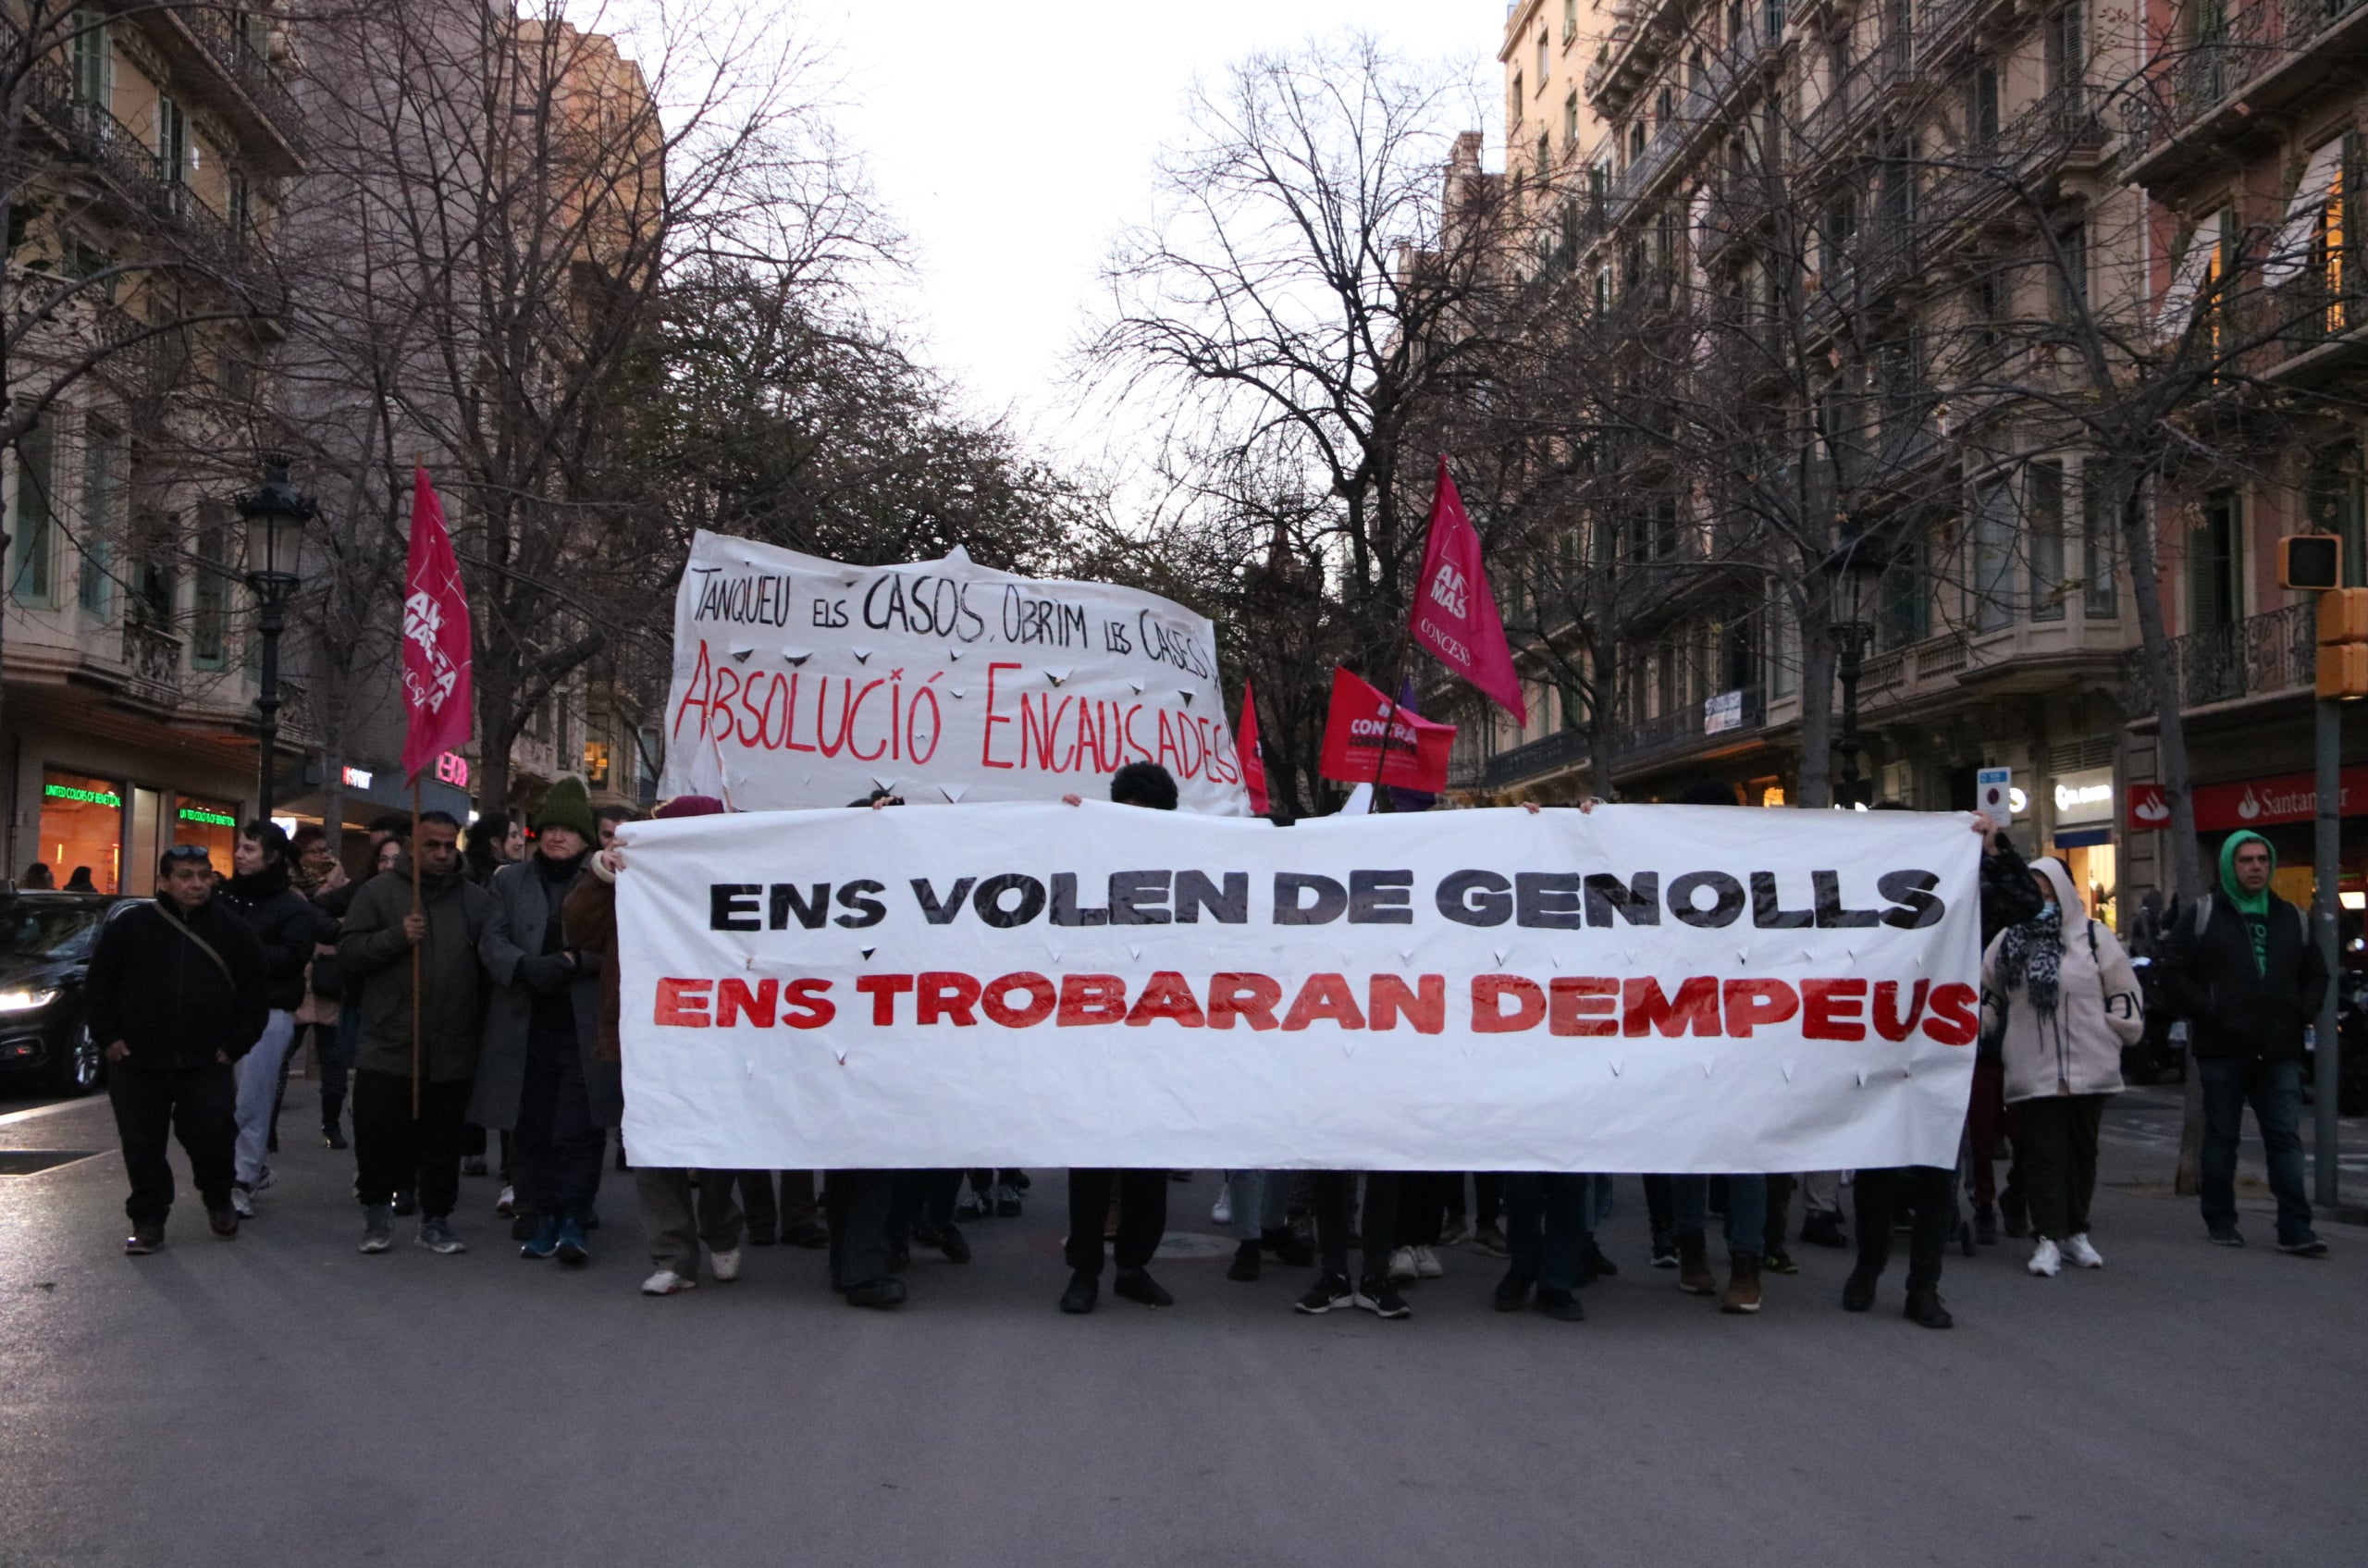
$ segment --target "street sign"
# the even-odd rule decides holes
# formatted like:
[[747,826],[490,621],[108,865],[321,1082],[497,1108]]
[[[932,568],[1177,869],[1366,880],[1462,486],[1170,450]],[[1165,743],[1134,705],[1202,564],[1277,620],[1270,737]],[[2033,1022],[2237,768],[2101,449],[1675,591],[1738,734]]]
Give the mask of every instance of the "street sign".
[[2010,822],[2014,814],[2010,797],[2012,772],[2009,768],[1982,768],[1977,772],[1977,809],[2002,826]]

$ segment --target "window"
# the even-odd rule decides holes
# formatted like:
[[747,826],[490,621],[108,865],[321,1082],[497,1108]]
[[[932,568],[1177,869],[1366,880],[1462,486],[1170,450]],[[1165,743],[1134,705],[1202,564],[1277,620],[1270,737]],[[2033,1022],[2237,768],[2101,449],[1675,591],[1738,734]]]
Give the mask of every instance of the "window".
[[85,421],[80,488],[80,567],[78,601],[82,611],[103,621],[112,611],[115,547],[123,478],[123,448],[118,434],[95,421]]
[[112,47],[104,15],[92,9],[77,10],[72,19],[74,31],[71,47],[72,95],[75,104],[104,110],[112,105],[114,81]]
[[2002,290],[2000,281],[1994,274],[1985,273],[1974,280],[1969,289],[1968,309],[1972,318],[1974,336],[1983,347],[1993,347],[2001,341]]
[[17,598],[45,605],[52,601],[55,544],[55,448],[52,429],[46,423],[34,425],[17,442],[17,488],[15,519],[16,560],[13,586]]
[[1659,89],[1656,99],[1656,124],[1667,125],[1676,118],[1675,100],[1672,88],[1666,84]]
[[2032,463],[2027,473],[2027,513],[2029,542],[2029,600],[2033,621],[2061,620],[2064,615],[2063,595],[2065,577],[2064,499],[2064,468],[2058,460]]
[[251,188],[244,173],[232,173],[228,179],[228,219],[234,243],[243,246],[251,234],[253,217]]
[[583,764],[586,786],[591,789],[606,789],[610,787],[610,747],[606,740],[587,740],[584,745]]
[[168,186],[183,184],[188,165],[190,144],[185,114],[173,99],[159,96],[156,113],[158,178]]
[[2209,632],[2233,625],[2239,617],[2241,597],[2239,543],[2241,537],[2241,500],[2236,490],[2220,490],[2206,496],[2199,524],[2190,536],[2188,553],[2189,632]]
[[1726,35],[1729,45],[1739,48],[1745,43],[1747,24],[1745,0],[1729,0],[1726,12]]
[[2368,525],[2363,520],[2362,445],[2355,438],[2321,449],[2312,454],[2304,484],[2307,525],[2312,531],[2335,534],[2341,539],[2345,586],[2368,586]]
[[133,622],[154,631],[166,632],[172,626],[176,610],[177,587],[175,565],[170,554],[166,521],[152,518],[142,531],[144,542],[142,555],[132,576],[130,608]]
[[1973,617],[1977,632],[1992,632],[2011,625],[2016,617],[2013,582],[2016,537],[2014,492],[2008,481],[1997,480],[1982,484],[1976,488],[1971,544],[1974,595]]
[[1781,37],[1783,30],[1786,4],[1786,0],[1763,0],[1762,10],[1763,40],[1772,43]]
[[2043,41],[2046,90],[2054,100],[2059,115],[2075,106],[2081,96],[2080,89],[2085,69],[2085,46],[2080,0],[2068,0],[2047,19]]
[[1564,105],[1563,124],[1566,146],[1575,154],[1579,142],[1579,96],[1574,89],[1567,97]]
[[1511,78],[1508,107],[1508,118],[1511,125],[1518,127],[1522,119],[1525,100],[1523,74],[1517,70]]
[[1999,73],[1993,66],[1984,64],[1974,68],[1967,80],[1967,135],[1972,146],[1985,149],[1997,140],[2000,125]]
[[1551,151],[1549,135],[1541,130],[1536,142],[1536,177],[1541,182],[1547,179],[1551,166]]
[[1840,271],[1856,229],[1856,216],[1855,194],[1845,191],[1828,203],[1820,217],[1820,270],[1827,274],[1827,285],[1832,287],[1838,283]]
[[1578,30],[1578,0],[1564,0],[1562,38],[1567,42],[1574,38]]
[[1907,541],[1894,547],[1881,578],[1876,633],[1879,647],[1893,649],[1920,641],[1929,636],[1929,599],[1924,570],[1924,550],[1920,541]]
[[2058,268],[2057,291],[2061,319],[2070,325],[2084,320],[2088,307],[2090,258],[2087,225],[2077,221],[2056,234]]
[[1646,130],[1641,118],[1630,126],[1628,142],[1631,167],[1644,156],[1646,142]]
[[219,671],[226,664],[230,616],[230,582],[226,529],[216,523],[201,529],[195,541],[195,564],[190,646],[193,668]]
[[1542,93],[1547,87],[1549,65],[1548,43],[1546,31],[1542,29],[1537,37],[1536,48],[1538,91]]
[[2111,619],[2117,615],[2118,519],[2102,475],[2094,466],[2084,466],[2080,477],[2085,588],[2085,612],[2090,618]]
[[1674,497],[1664,497],[1656,501],[1654,514],[1653,554],[1656,559],[1666,560],[1674,558],[1679,553],[1680,535],[1678,505]]

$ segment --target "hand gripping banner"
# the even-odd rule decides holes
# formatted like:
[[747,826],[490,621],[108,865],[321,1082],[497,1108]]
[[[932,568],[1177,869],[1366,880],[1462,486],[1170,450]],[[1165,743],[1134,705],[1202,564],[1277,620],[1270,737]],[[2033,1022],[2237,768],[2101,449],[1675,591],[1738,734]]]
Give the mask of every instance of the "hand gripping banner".
[[626,1141],[639,1161],[701,1167],[1088,1166],[1717,1172],[1952,1165],[1967,1103],[1978,1022],[1977,838],[1964,815],[1820,813],[1652,805],[1324,819],[1294,826],[1092,804],[750,814],[630,824],[620,900]]

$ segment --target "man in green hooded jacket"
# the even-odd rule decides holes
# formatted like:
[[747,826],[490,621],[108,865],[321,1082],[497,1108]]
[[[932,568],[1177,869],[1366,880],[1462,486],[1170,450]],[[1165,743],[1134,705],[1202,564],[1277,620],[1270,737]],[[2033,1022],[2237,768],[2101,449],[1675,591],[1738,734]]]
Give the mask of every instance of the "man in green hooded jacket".
[[2202,1155],[2202,1210],[2210,1241],[2240,1247],[2234,1186],[2244,1106],[2251,1103],[2265,1149],[2270,1184],[2277,1204],[2277,1249],[2300,1256],[2322,1256],[2328,1249],[2312,1228],[2299,1130],[2304,1030],[2318,1013],[2330,976],[2306,914],[2271,891],[2276,852],[2261,834],[2240,830],[2223,842],[2219,858],[2219,890],[2175,923],[2165,947],[2165,987],[2174,1008],[2189,1020],[2191,1047],[2203,1089],[2205,1127]]

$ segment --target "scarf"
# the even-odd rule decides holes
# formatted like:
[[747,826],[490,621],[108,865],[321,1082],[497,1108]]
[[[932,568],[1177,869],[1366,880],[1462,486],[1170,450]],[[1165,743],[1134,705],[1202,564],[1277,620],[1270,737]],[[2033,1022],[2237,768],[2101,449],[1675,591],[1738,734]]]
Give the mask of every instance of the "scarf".
[[2276,864],[2275,850],[2261,835],[2248,830],[2230,834],[2221,846],[2219,863],[2221,889],[2240,918],[2249,937],[2256,964],[2257,973],[2265,974],[2268,933],[2269,889],[2248,893],[2241,887],[2235,873],[2234,861],[2238,848],[2248,842],[2258,842],[2270,849],[2273,873]]
[[2002,976],[2008,990],[2021,984],[2033,1006],[2042,1013],[2053,1013],[2058,1005],[2061,954],[2061,909],[2051,904],[2031,920],[2008,929],[2001,948]]

